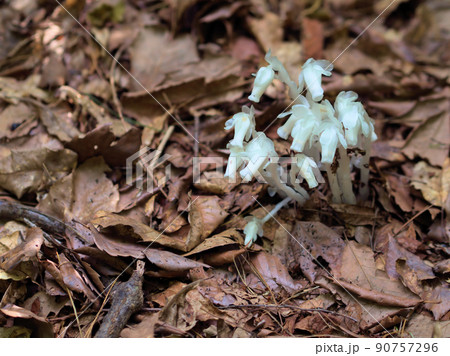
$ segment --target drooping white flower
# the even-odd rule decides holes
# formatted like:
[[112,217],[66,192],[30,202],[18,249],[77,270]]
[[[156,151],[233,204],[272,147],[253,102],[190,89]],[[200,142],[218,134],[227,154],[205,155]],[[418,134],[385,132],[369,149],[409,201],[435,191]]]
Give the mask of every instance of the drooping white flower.
[[262,237],[263,233],[263,222],[262,220],[252,216],[250,216],[245,218],[248,222],[244,228],[245,240],[244,244],[247,245],[245,246],[250,245],[254,242],[255,242],[258,236]]
[[254,110],[253,105],[249,108],[243,105],[242,112],[236,114],[230,119],[226,121],[225,125],[225,129],[229,130],[234,127],[235,132],[234,137],[230,142],[231,146],[243,147],[243,142],[249,140],[252,134],[255,130]]
[[325,182],[316,163],[313,159],[303,154],[296,154],[296,164],[299,169],[300,175],[307,181],[309,188],[314,188],[320,183]]
[[315,133],[322,119],[322,105],[314,102],[313,101],[312,106],[305,98],[306,104],[304,105],[295,105],[293,108],[294,114],[301,118],[297,120],[292,128],[291,133],[293,140],[291,147],[291,150],[298,152],[303,152],[307,143],[311,144],[315,139]]
[[316,60],[309,58],[302,67],[302,70],[299,76],[299,88],[301,92],[305,85],[310,93],[312,98],[315,102],[322,100],[324,92],[321,85],[322,81],[322,75],[331,76],[331,72],[333,69],[333,65],[329,61],[325,60]]
[[320,131],[319,141],[321,145],[321,162],[332,164],[335,154],[337,148],[339,143],[345,148],[347,148],[347,144],[341,128],[337,125],[330,121],[322,123]]
[[285,124],[278,128],[277,132],[280,137],[286,140],[291,133],[295,123],[303,117],[307,116],[310,110],[310,106],[308,101],[304,96],[300,95],[298,99],[302,104],[293,105],[291,110],[281,114],[276,118],[282,118],[288,116],[289,117]]
[[284,66],[276,56],[271,56],[271,50],[269,50],[265,56],[265,59],[270,65],[276,73],[275,78],[279,80],[283,83],[286,84],[289,89],[289,96],[295,101],[300,92],[295,82],[291,80],[289,74]]
[[265,91],[272,82],[275,76],[274,71],[270,65],[266,67],[261,67],[257,72],[252,91],[251,95],[247,98],[250,100],[258,103],[261,97]]
[[347,143],[345,139],[342,125],[336,118],[334,109],[328,100],[324,100],[321,105],[322,121],[315,133],[319,136],[319,140],[321,147],[321,163],[332,163],[339,143],[345,148],[347,148]]
[[248,182],[254,177],[256,176],[257,172],[264,168],[270,161],[272,159],[278,158],[278,155],[274,148],[274,144],[263,132],[258,132],[255,137],[246,145],[245,150],[245,155],[248,162],[247,166],[239,172],[244,182]]
[[359,97],[355,92],[349,91],[343,91],[338,94],[334,105],[338,116],[339,121],[343,123],[345,136],[348,145],[353,146],[358,145],[358,140],[361,133],[372,141],[374,141],[378,138],[374,132],[373,123],[361,103],[355,100]]

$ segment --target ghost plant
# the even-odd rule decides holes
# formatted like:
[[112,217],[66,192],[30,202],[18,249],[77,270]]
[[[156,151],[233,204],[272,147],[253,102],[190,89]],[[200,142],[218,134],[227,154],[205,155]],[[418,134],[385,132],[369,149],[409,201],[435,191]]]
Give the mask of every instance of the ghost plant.
[[269,185],[269,195],[278,194],[283,198],[267,216],[262,219],[247,217],[248,222],[244,230],[245,244],[249,245],[263,234],[263,224],[293,199],[302,206],[310,197],[305,187],[312,189],[325,182],[321,171],[326,174],[334,203],[356,204],[356,199],[351,178],[351,169],[355,167],[360,170],[360,179],[359,196],[360,200],[367,200],[369,192],[368,186],[370,147],[372,142],[377,139],[372,121],[361,103],[356,101],[358,97],[356,93],[349,91],[339,93],[333,106],[328,100],[323,100],[322,76],[330,76],[333,66],[329,61],[308,59],[303,66],[298,79],[298,84],[292,80],[281,62],[269,52],[265,56],[268,65],[259,69],[256,74],[253,89],[248,99],[257,103],[274,79],[279,80],[287,86],[289,95],[293,105],[290,110],[279,115],[279,119],[287,118],[277,131],[279,137],[286,140],[292,139],[290,162],[290,167],[283,167],[272,140],[263,133],[256,130],[254,107],[244,106],[241,112],[234,115],[225,125],[226,130],[234,129],[234,136],[227,146],[230,152],[227,169],[225,176],[235,180],[238,174],[245,183],[255,178],[263,181]]

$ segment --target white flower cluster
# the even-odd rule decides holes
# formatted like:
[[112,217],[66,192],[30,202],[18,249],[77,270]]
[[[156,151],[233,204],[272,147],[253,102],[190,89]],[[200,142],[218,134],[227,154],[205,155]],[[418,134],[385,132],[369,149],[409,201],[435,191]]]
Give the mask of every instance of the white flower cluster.
[[[226,122],[225,129],[234,128],[234,137],[226,147],[231,151],[225,176],[235,179],[237,171],[244,182],[248,182],[255,177],[264,179],[270,186],[269,192],[277,193],[303,204],[310,196],[300,184],[304,179],[310,189],[325,181],[320,171],[326,171],[334,202],[339,203],[356,204],[356,199],[353,190],[351,178],[352,165],[360,169],[360,199],[366,199],[368,195],[368,167],[371,142],[377,139],[372,121],[360,102],[356,102],[357,94],[351,91],[339,93],[333,106],[328,100],[323,100],[322,75],[330,76],[333,66],[329,61],[308,59],[303,66],[298,79],[298,85],[290,78],[288,72],[277,58],[271,55],[269,50],[265,58],[269,65],[258,70],[249,100],[259,102],[261,97],[273,80],[277,79],[286,84],[294,104],[290,111],[280,114],[278,118],[288,117],[286,121],[277,131],[280,137],[287,140],[292,136],[291,152],[292,163],[288,181],[283,181],[284,168],[279,165],[279,157],[274,147],[274,143],[262,132],[257,132],[255,126],[254,108],[244,106],[242,111]],[[252,219],[245,231],[246,243],[254,241],[261,232],[262,224]],[[347,151],[349,148],[359,148],[349,155]],[[302,95],[305,90],[307,95]]]

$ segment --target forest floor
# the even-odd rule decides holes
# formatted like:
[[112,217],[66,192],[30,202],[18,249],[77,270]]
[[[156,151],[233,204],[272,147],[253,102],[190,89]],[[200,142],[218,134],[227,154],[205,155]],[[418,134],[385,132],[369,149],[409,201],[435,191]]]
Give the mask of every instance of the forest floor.
[[[450,195],[450,87],[450,4],[441,1],[397,0],[360,1],[356,0],[260,0],[224,1],[180,0],[146,1],[142,0],[58,1],[11,0],[0,2],[0,337],[274,337],[450,337]],[[224,130],[224,123],[247,104],[255,72],[265,64],[264,55],[270,48],[296,79],[303,63],[310,57],[334,62],[333,76],[324,79],[325,97],[332,101],[341,90],[354,90],[374,122],[378,140],[373,143],[370,167],[370,198],[358,206],[331,203],[329,187],[325,183],[310,191],[311,199],[302,207],[291,203],[264,226],[264,234],[250,247],[244,245],[243,229],[248,215],[262,217],[282,198],[269,196],[267,186],[256,181],[230,183],[223,175],[228,153],[226,145],[233,133]],[[272,121],[289,106],[283,86],[276,81],[255,106],[257,128],[266,131],[280,154],[289,154],[289,144],[276,135],[282,120]]]

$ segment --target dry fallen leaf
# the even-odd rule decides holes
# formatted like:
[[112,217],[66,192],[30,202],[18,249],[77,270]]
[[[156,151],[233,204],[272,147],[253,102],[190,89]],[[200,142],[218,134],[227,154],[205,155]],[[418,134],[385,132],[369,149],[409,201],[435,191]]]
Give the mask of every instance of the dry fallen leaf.
[[407,307],[416,305],[421,301],[418,297],[405,288],[399,280],[392,280],[385,272],[378,270],[375,261],[373,252],[370,247],[359,244],[353,241],[349,241],[344,250],[342,256],[342,263],[339,269],[333,270],[335,276],[338,280],[337,284],[342,287],[354,292],[361,297],[371,301],[376,302],[381,305]]
[[176,254],[168,251],[166,251],[148,248],[144,250],[144,254],[151,263],[164,270],[178,272],[184,272],[194,268],[204,267],[205,268],[209,268],[211,267],[205,264]]
[[[422,338],[440,337],[444,337],[448,338],[450,335],[450,321],[443,321],[441,322],[435,321],[427,315],[423,314],[414,314],[408,322],[403,337]],[[443,333],[439,336],[434,334],[434,330],[437,324]]]
[[447,111],[431,118],[412,132],[403,148],[403,153],[412,159],[416,156],[419,156],[428,160],[432,165],[438,166],[442,166],[446,158],[448,157],[450,141],[450,111]]
[[293,249],[303,274],[313,283],[318,273],[322,271],[322,267],[318,267],[315,262],[320,257],[326,261],[332,270],[336,270],[340,266],[342,255],[345,245],[338,233],[323,224],[319,222],[297,222],[292,233],[294,240],[291,245]]
[[95,157],[87,161],[80,166],[70,175],[54,183],[50,189],[48,195],[40,202],[39,209],[44,212],[62,218],[67,221],[76,219],[83,223],[89,222],[97,211],[116,212],[119,199],[118,187],[111,182],[104,173],[110,170],[101,157]]
[[9,272],[17,267],[20,263],[25,262],[36,259],[37,255],[41,248],[41,246],[44,241],[43,233],[41,229],[36,227],[28,229],[26,236],[25,241],[19,245],[0,256],[0,267],[6,271]]
[[85,294],[88,299],[93,302],[97,299],[95,295],[89,288],[78,271],[74,268],[71,262],[66,258],[64,254],[59,255],[60,261],[60,271],[64,284],[72,291]]
[[[249,260],[256,271],[251,266],[249,270],[253,273],[247,277],[248,282],[252,288],[256,288],[264,290],[266,289],[266,285],[273,290],[277,290],[280,286],[292,294],[297,292],[305,286],[305,283],[294,279],[290,276],[285,266],[281,264],[280,260],[275,256],[263,252],[259,252]],[[259,281],[261,277],[262,281]]]
[[54,334],[52,326],[45,318],[41,317],[30,311],[16,305],[8,304],[1,308],[0,312],[9,317],[19,319],[23,319],[23,325],[32,331],[32,337],[41,337],[45,338],[54,337]]
[[132,237],[139,241],[139,240],[164,246],[181,250],[185,250],[185,244],[183,240],[175,237],[169,237],[159,232],[144,224],[133,219],[127,218],[117,214],[102,212],[98,212],[92,221],[93,224],[101,228],[114,231],[118,234],[128,237]]
[[10,148],[8,154],[0,160],[0,187],[14,193],[18,198],[22,197],[25,193],[35,192],[41,189],[53,179],[58,179],[68,174],[74,167],[76,163],[77,156],[73,151],[63,148],[59,143],[49,142],[48,144],[36,147],[30,148],[22,146]]
[[446,201],[450,191],[450,158],[446,158],[442,166],[442,169],[438,169],[428,165],[425,161],[418,162],[414,167],[414,171],[411,183],[416,189],[421,190],[424,197],[427,201],[436,206],[442,207]]
[[191,226],[187,239],[186,246],[187,251],[189,251],[198,245],[207,237],[224,221],[228,214],[223,208],[223,202],[218,196],[197,196],[193,201],[189,213],[189,222]]

